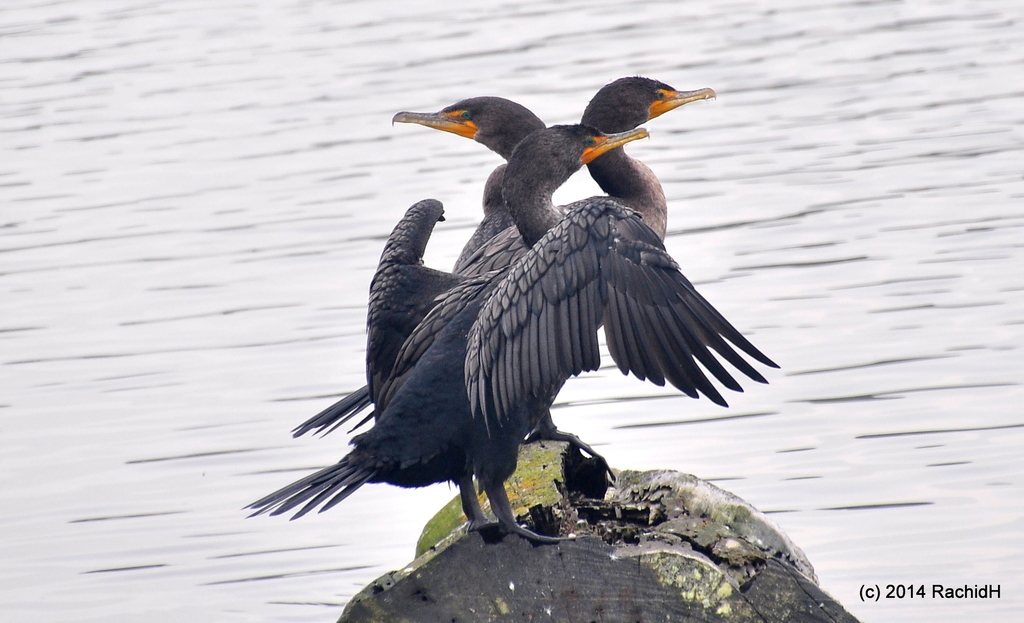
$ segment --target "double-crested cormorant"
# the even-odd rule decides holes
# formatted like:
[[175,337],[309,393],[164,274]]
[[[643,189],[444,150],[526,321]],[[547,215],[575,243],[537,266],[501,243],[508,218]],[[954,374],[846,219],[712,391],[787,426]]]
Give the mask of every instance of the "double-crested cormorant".
[[[473,490],[472,472],[467,467],[465,447],[468,443],[468,407],[460,377],[454,391],[447,391],[443,371],[460,367],[461,358],[445,367],[434,365],[438,359],[457,357],[458,348],[446,347],[453,334],[439,336],[436,348],[426,353],[407,392],[399,396],[392,408],[383,410],[383,415],[370,431],[353,439],[354,449],[337,464],[281,489],[251,505],[261,513],[275,508],[272,514],[279,514],[305,502],[294,518],[300,517],[319,504],[326,502],[321,510],[332,507],[367,482],[386,482],[404,487],[425,486],[436,482],[451,481],[459,483],[464,511],[474,526],[486,521]],[[386,283],[399,287],[416,273],[421,258],[427,241],[436,223],[443,218],[443,205],[429,198],[412,205],[396,226],[386,244],[374,281],[375,286]],[[377,358],[367,357],[375,397],[383,390],[374,363]],[[454,278],[444,273],[421,277],[441,284]],[[450,297],[466,289],[463,285],[452,284],[445,289]],[[391,344],[387,364],[389,368],[395,363],[397,345]],[[371,328],[369,343],[375,345],[374,332]],[[418,386],[430,392],[424,396],[416,390]]]
[[[581,123],[607,133],[624,132],[644,124],[650,120],[686,104],[716,97],[715,92],[709,88],[690,91],[679,91],[664,83],[644,77],[626,77],[613,81],[598,91],[587,106],[581,119]],[[587,167],[591,176],[606,194],[620,203],[637,211],[647,225],[663,240],[666,234],[667,216],[667,204],[662,187],[653,171],[641,162],[628,156],[624,149],[613,150],[589,163]]]
[[[419,254],[404,265],[400,290],[392,290],[395,284],[392,278],[402,264],[386,262],[384,256],[371,284],[368,308],[367,384],[301,424],[293,430],[293,436],[298,437],[312,431],[328,433],[372,405],[378,407],[355,427],[382,413],[383,406],[379,402],[384,372],[389,372],[395,353],[432,305],[434,297],[441,293],[435,286],[443,282],[438,272],[420,266],[422,254],[421,248]],[[399,112],[393,118],[393,122],[415,123],[475,140],[507,160],[520,140],[535,130],[544,128],[545,124],[530,110],[510,100],[498,97],[475,97],[459,101],[435,113]],[[501,184],[506,164],[500,164],[490,175],[486,183],[482,202],[484,217],[466,245],[456,263],[457,267],[493,237],[514,224],[501,196]],[[397,312],[403,306],[410,312],[406,318],[400,318]],[[425,280],[421,285],[414,279],[421,274]],[[390,301],[397,301],[399,306],[393,308],[388,305]],[[402,306],[401,299],[411,300],[410,304]]]
[[[393,118],[392,122],[419,124],[475,140],[508,161],[517,143],[534,131],[546,127],[543,121],[526,107],[505,98],[486,96],[464,99],[435,113],[398,112]],[[501,196],[501,186],[505,164],[501,164],[491,173],[485,184],[482,203],[484,217],[463,249],[456,263],[457,268],[481,246],[495,235],[514,224]]]
[[[665,83],[644,77],[626,77],[614,81],[601,88],[590,101],[584,112],[581,123],[605,133],[615,133],[628,131],[685,104],[715,97],[715,92],[708,88],[690,91],[678,91]],[[663,239],[666,231],[667,205],[662,187],[654,173],[640,161],[630,158],[623,149],[615,149],[587,164],[592,177],[606,194],[620,203],[637,211],[649,226]],[[510,228],[498,234],[474,254],[461,257],[454,271],[464,275],[479,274],[509,265],[526,250],[518,230]]]
[[[249,505],[257,514],[270,511],[274,516],[301,506],[294,519],[323,504],[322,511],[335,505],[367,482],[386,482],[407,488],[451,480],[459,485],[463,509],[473,528],[485,521],[476,499],[473,477],[478,470],[487,475],[488,455],[507,463],[509,452],[515,453],[529,429],[521,431],[513,447],[506,445],[494,448],[478,434],[485,430],[479,417],[475,428],[464,378],[466,338],[491,289],[497,285],[502,272],[469,278],[447,291],[440,303],[431,311],[406,342],[394,365],[393,382],[386,382],[380,390],[380,416],[369,431],[352,439],[354,449],[334,466],[319,471]],[[393,255],[411,257],[421,255],[424,241],[443,211],[439,203],[428,199],[410,208],[389,239],[382,262]],[[525,530],[516,524],[502,485],[504,477],[486,491],[501,525],[539,541],[550,540]],[[601,145],[578,146],[574,170],[587,160],[647,133],[628,136],[598,137],[591,131],[589,139]]]
[[451,289],[410,336],[394,364],[401,379],[371,431],[352,439],[355,447],[342,461],[255,502],[250,508],[278,515],[301,505],[297,517],[320,505],[330,508],[366,482],[388,482],[402,486],[417,486],[447,480],[459,483],[464,510],[475,527],[483,520],[473,493],[473,475],[487,495],[502,527],[542,543],[551,541],[516,524],[503,484],[515,469],[518,448],[568,376],[599,366],[597,331],[603,321],[611,352],[622,370],[661,384],[666,379],[693,397],[702,393],[719,402],[721,396],[692,359],[697,358],[720,382],[734,390],[740,387],[707,349],[711,348],[753,379],[764,381],[725,340],[767,365],[775,365],[748,342],[697,293],[665,251],[657,235],[632,210],[610,199],[594,198],[566,206],[565,216],[551,204],[551,193],[578,168],[609,149],[647,135],[644,129],[607,137],[583,126],[558,126],[533,133],[518,146],[509,162],[501,192],[531,250],[505,270],[469,279]]
[[436,303],[436,298],[462,281],[463,277],[429,268],[422,264],[423,254],[435,224],[443,219],[443,204],[431,198],[414,204],[396,226],[386,243],[370,286],[367,319],[366,371],[368,384],[305,422],[292,432],[297,437],[311,430],[331,430],[372,404],[378,406],[364,422],[383,409],[382,390],[392,378],[394,363],[402,344]]
[[[718,404],[727,405],[721,395],[696,364],[695,358],[727,388],[743,391],[707,348],[711,348],[754,381],[767,382],[725,340],[768,366],[778,367],[744,338],[684,278],[655,232],[635,213],[610,198],[596,197],[557,208],[552,205],[551,194],[557,185],[540,183],[533,164],[540,156],[517,158],[509,164],[503,188],[504,197],[525,243],[533,248],[525,259],[515,262],[491,297],[497,304],[487,305],[471,332],[466,371],[473,407],[499,418],[518,407],[519,400],[554,395],[549,388],[582,371],[598,368],[596,331],[603,323],[610,353],[622,371],[661,385],[666,379],[693,398],[703,394]],[[532,140],[521,145],[545,153],[560,150]]]
[[[625,132],[685,104],[715,97],[715,92],[708,88],[689,91],[679,91],[662,82],[644,77],[626,77],[614,81],[601,88],[590,101],[583,114],[581,123],[608,133]],[[662,240],[665,236],[667,221],[667,204],[662,187],[655,174],[643,163],[628,156],[624,149],[614,149],[586,164],[592,177],[607,194],[621,204],[636,210],[644,221]],[[467,254],[468,246],[456,264],[455,272],[461,274],[479,274],[486,271],[504,268],[526,252],[528,247],[520,230],[511,226],[480,247],[475,253]],[[548,413],[538,419],[538,427],[530,436],[531,440],[540,438],[567,441],[597,456],[593,449],[575,436],[558,430]],[[487,120],[491,124],[499,123],[504,129],[494,133],[508,137],[517,135],[511,128],[519,123],[512,114],[491,114]],[[465,130],[451,128],[460,125],[445,118],[446,125],[423,124],[466,136]],[[493,214],[507,214],[508,207],[493,208]],[[423,115],[423,119],[434,120],[439,115]],[[456,104],[448,115],[454,114],[459,108]],[[494,111],[503,109],[494,105]]]
[[[543,122],[525,107],[506,99],[497,97],[477,97],[463,100],[434,113],[399,112],[392,122],[415,123],[476,140],[507,160],[518,143],[529,134],[544,127]],[[605,85],[593,97],[584,112],[582,122],[603,132],[625,132],[686,103],[715,97],[713,89],[678,91],[665,83],[642,77],[625,77]],[[483,202],[484,218],[463,250],[455,265],[454,273],[473,275],[506,268],[527,250],[500,193],[505,164],[493,170],[486,183]],[[642,163],[628,156],[623,149],[615,149],[587,164],[593,178],[609,196],[638,212],[649,226],[663,239],[666,231],[667,207],[664,192],[654,173]],[[365,386],[306,421],[293,431],[296,437],[312,430],[328,432],[347,421],[371,403],[370,389]],[[574,436],[556,431],[550,417],[544,417],[534,438],[567,440],[594,454],[593,450]],[[390,338],[399,343],[408,338],[408,333],[393,333]],[[368,374],[370,353],[368,348]]]

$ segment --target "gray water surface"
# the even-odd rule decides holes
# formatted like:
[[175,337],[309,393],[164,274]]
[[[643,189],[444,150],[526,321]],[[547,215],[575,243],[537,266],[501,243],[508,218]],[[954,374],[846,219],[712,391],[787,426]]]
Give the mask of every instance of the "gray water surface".
[[[362,382],[366,289],[385,237],[408,205],[427,196],[444,201],[447,218],[432,238],[427,263],[449,268],[478,219],[482,182],[500,159],[473,142],[389,122],[397,110],[435,110],[469,95],[505,95],[528,106],[549,123],[575,122],[592,93],[613,78],[642,73],[683,89],[713,87],[719,99],[690,106],[650,122],[651,139],[627,148],[659,174],[670,201],[668,248],[702,293],[783,368],[720,407],[604,369],[567,384],[553,414],[558,425],[592,442],[616,467],[680,469],[713,480],[769,513],[808,554],[824,587],[864,621],[1010,621],[1024,606],[1024,411],[1024,32],[1019,2],[567,2],[430,4],[408,2],[12,2],[0,12],[0,608],[4,621],[332,621],[350,597],[373,578],[408,561],[422,523],[454,493],[446,485],[411,491],[372,485],[322,516],[244,519],[243,505],[345,454],[346,436],[292,440],[288,430]],[[860,586],[893,584],[1002,585],[999,601],[859,600]],[[583,172],[555,196],[563,202],[598,192]]]

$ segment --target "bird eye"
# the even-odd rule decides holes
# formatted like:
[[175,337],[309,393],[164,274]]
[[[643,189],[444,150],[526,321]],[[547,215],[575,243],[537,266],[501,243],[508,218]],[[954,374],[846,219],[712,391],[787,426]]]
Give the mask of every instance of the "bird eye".
[[657,93],[656,97],[658,100],[662,100],[666,97],[664,91],[658,90]]
[[471,113],[468,111],[463,111],[461,114],[461,118],[465,120],[467,120],[471,118]]
[[586,146],[589,147],[596,145],[596,141],[594,137],[588,137],[585,142]]

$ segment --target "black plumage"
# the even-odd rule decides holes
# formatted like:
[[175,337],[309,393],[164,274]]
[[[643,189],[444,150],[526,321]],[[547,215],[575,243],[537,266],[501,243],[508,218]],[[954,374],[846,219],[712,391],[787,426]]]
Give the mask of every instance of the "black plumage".
[[315,429],[328,432],[372,404],[376,406],[376,414],[383,410],[381,389],[392,376],[392,369],[399,350],[406,339],[435,304],[437,297],[462,281],[461,277],[426,267],[422,263],[423,254],[435,224],[443,220],[443,205],[436,200],[429,199],[414,203],[396,226],[385,245],[376,271],[371,281],[367,317],[367,385],[334,404],[302,424],[293,431],[295,437]]
[[[293,430],[293,436],[298,437],[309,432],[327,433],[342,425],[370,406],[377,406],[357,427],[382,412],[383,405],[379,404],[380,391],[397,351],[430,307],[433,298],[445,290],[437,288],[459,279],[421,266],[422,247],[413,261],[404,263],[400,257],[386,263],[384,257],[371,285],[368,309],[367,384],[304,422]],[[459,101],[435,113],[400,112],[394,116],[393,122],[419,124],[476,140],[507,160],[520,140],[532,132],[545,127],[544,123],[528,109],[510,100],[497,97],[476,97]],[[454,272],[483,245],[497,234],[514,225],[501,197],[501,187],[505,164],[501,164],[491,173],[486,182],[482,201],[484,217],[461,253]],[[399,312],[402,300],[410,298],[409,315],[404,319]],[[501,269],[508,265],[509,259],[504,259]],[[396,304],[382,310],[380,305]],[[415,280],[420,277],[425,280],[421,285]]]
[[693,398],[703,393],[718,404],[726,402],[693,360],[697,359],[726,387],[739,391],[740,387],[708,349],[715,351],[749,377],[762,383],[766,380],[737,354],[729,342],[766,365],[775,365],[736,331],[686,280],[654,231],[632,210],[609,198],[592,198],[556,209],[550,195],[571,171],[561,168],[572,161],[559,154],[576,148],[581,140],[566,129],[530,138],[521,144],[507,169],[503,195],[522,236],[532,251],[514,264],[491,295],[495,303],[487,305],[470,334],[466,363],[467,384],[474,408],[500,420],[508,413],[520,409],[522,400],[551,399],[569,376],[597,368],[597,328],[604,324],[610,352],[621,370],[662,385],[667,380]]
[[[601,88],[589,102],[582,116],[581,123],[605,133],[620,133],[639,127],[648,121],[685,104],[715,97],[715,92],[708,88],[690,91],[678,91],[663,82],[643,77],[626,77],[614,81]],[[624,149],[614,149],[586,164],[591,176],[606,194],[624,206],[634,209],[660,238],[664,239],[667,221],[667,202],[661,185],[653,171],[641,162],[628,156]],[[464,251],[454,271],[464,275],[479,274],[508,266],[527,250],[518,229],[510,227],[496,235],[485,245],[468,255]]]
[[523,430],[532,430],[541,422],[562,385],[570,376],[599,367],[597,331],[603,323],[610,352],[621,370],[660,384],[668,381],[693,398],[703,394],[724,406],[725,400],[695,362],[700,361],[725,387],[742,392],[739,385],[716,359],[713,350],[758,383],[766,381],[730,344],[766,365],[777,367],[723,318],[693,287],[666,251],[659,237],[634,211],[609,198],[593,198],[555,209],[550,194],[577,166],[580,153],[586,161],[596,139],[584,126],[569,126],[532,134],[519,145],[506,171],[503,197],[530,251],[503,273],[482,307],[469,333],[465,362],[466,383],[474,416],[474,441],[495,454],[479,464],[471,454],[475,475],[490,497],[515,470],[515,459],[495,449],[520,445],[514,436]]
[[[418,124],[472,139],[483,145],[506,160],[510,157],[516,145],[524,138],[534,131],[545,127],[544,122],[531,111],[518,103],[501,97],[485,96],[465,99],[434,113],[399,112],[393,118],[393,122]],[[505,163],[492,170],[485,184],[482,203],[484,217],[464,247],[452,272],[463,273],[462,268],[479,248],[498,233],[510,227],[513,223],[501,197],[501,187]]]
[[326,511],[367,482],[384,482],[407,487],[423,486],[447,480],[460,483],[464,511],[475,524],[485,520],[473,491],[472,474],[466,459],[470,420],[461,370],[466,332],[472,319],[465,316],[459,319],[465,326],[460,333],[458,323],[448,322],[450,330],[436,332],[436,346],[419,354],[420,365],[411,371],[410,390],[394,396],[399,376],[391,375],[402,343],[387,340],[388,333],[411,333],[415,326],[403,326],[427,315],[439,294],[445,293],[447,300],[457,300],[460,294],[471,299],[488,281],[468,280],[422,267],[420,262],[433,227],[444,216],[441,202],[430,199],[415,203],[395,227],[385,246],[371,289],[368,347],[368,375],[371,379],[367,389],[382,415],[371,431],[353,438],[354,449],[335,465],[312,474],[253,503],[250,508],[276,515],[302,505],[294,517],[299,517],[321,504]]
[[354,448],[341,462],[253,503],[257,512],[282,513],[301,505],[300,515],[320,505],[332,506],[366,482],[387,482],[407,487],[447,480],[459,483],[464,510],[475,526],[482,521],[473,488],[473,476],[486,493],[501,526],[537,541],[551,541],[515,524],[503,483],[514,472],[519,445],[544,415],[564,381],[572,374],[598,367],[597,328],[604,322],[614,359],[624,370],[657,382],[668,380],[690,395],[701,393],[720,400],[719,393],[692,361],[695,356],[727,387],[740,389],[707,349],[714,349],[754,380],[764,380],[725,340],[767,365],[775,365],[734,330],[692,287],[666,252],[656,234],[630,209],[606,198],[583,200],[558,211],[551,203],[551,193],[583,164],[610,149],[647,134],[642,130],[607,137],[583,126],[558,126],[533,133],[516,148],[504,176],[503,197],[531,249],[507,269],[468,279],[448,291],[413,332],[396,358],[393,377],[402,379],[384,391],[386,407],[370,431],[353,439]]
[[[507,160],[518,143],[533,132],[544,127],[544,122],[521,104],[499,97],[476,97],[459,101],[435,113],[399,112],[392,121],[418,124],[476,140]],[[582,122],[603,132],[624,132],[679,106],[716,96],[713,90],[678,91],[664,83],[644,77],[625,77],[609,83],[597,92],[584,111]],[[493,171],[485,185],[483,201],[484,218],[463,249],[453,269],[454,274],[477,275],[506,268],[528,250],[501,196],[501,186],[506,165],[502,164]],[[648,225],[663,239],[666,231],[667,205],[662,187],[653,172],[642,163],[629,157],[623,149],[615,149],[587,164],[592,176],[605,192],[620,203],[637,211]],[[296,437],[311,431],[328,432],[343,424],[374,402],[368,386],[354,392],[303,423],[293,431]],[[593,450],[576,437],[556,430],[549,416],[542,419],[534,438],[566,440],[594,454]],[[409,333],[394,333],[389,337],[400,344]],[[368,421],[372,414],[359,423]]]
[[468,386],[475,409],[500,419],[525,399],[554,395],[567,377],[599,367],[597,331],[603,324],[610,353],[622,372],[663,385],[667,380],[692,398],[702,394],[725,406],[724,398],[696,364],[698,360],[722,385],[739,392],[741,387],[710,351],[714,351],[751,379],[765,383],[765,379],[736,352],[731,344],[766,365],[775,365],[736,330],[692,287],[657,237],[634,212],[607,198],[595,198],[569,205],[570,212],[534,245],[548,253],[532,253],[509,270],[491,296],[496,304],[488,304],[470,333],[466,368]]

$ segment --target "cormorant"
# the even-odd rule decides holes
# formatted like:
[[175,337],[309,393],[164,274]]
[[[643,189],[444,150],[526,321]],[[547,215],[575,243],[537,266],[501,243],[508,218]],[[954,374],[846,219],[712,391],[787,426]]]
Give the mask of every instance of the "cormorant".
[[324,503],[324,510],[338,503],[366,482],[388,482],[402,486],[417,486],[448,480],[459,483],[464,512],[475,528],[482,522],[471,479],[475,476],[503,528],[539,542],[553,541],[516,524],[503,483],[514,472],[518,449],[568,377],[599,366],[597,331],[603,321],[611,353],[622,370],[661,384],[666,379],[694,398],[701,393],[722,404],[722,397],[693,360],[697,359],[725,386],[740,392],[740,387],[709,351],[710,347],[752,379],[765,381],[725,340],[767,365],[776,365],[740,335],[686,280],[653,231],[632,210],[608,198],[591,198],[555,210],[550,195],[578,168],[609,149],[647,135],[644,129],[606,136],[584,126],[557,126],[533,133],[517,146],[506,171],[501,193],[530,250],[507,269],[468,279],[450,290],[407,340],[395,363],[396,384],[384,390],[386,406],[371,430],[353,439],[354,449],[340,462],[269,495],[251,505],[259,513],[281,514],[301,505],[297,517]]
[[382,389],[392,376],[396,357],[405,340],[436,303],[437,297],[463,281],[464,277],[429,268],[422,264],[423,254],[435,224],[443,219],[443,204],[431,198],[414,204],[396,226],[387,241],[370,285],[368,302],[366,363],[367,385],[332,405],[295,429],[292,434],[297,437],[311,430],[332,430],[372,404],[377,406],[363,422],[383,411]]
[[[486,96],[464,99],[435,113],[399,112],[392,119],[393,123],[414,123],[475,140],[500,156],[507,161],[517,144],[533,131],[546,127],[544,122],[527,108],[513,101],[501,97]],[[501,197],[501,184],[506,164],[501,164],[491,172],[485,184],[482,202],[484,217],[465,246],[456,262],[454,272],[459,273],[458,267],[481,246],[497,234],[514,225]]]
[[[580,122],[606,133],[615,133],[627,131],[688,103],[715,98],[715,92],[709,88],[687,91],[679,91],[660,81],[638,76],[618,79],[602,87],[588,103]],[[624,149],[611,151],[587,164],[590,175],[606,194],[620,203],[637,211],[647,225],[663,240],[666,234],[667,216],[667,202],[661,185],[653,171],[641,162],[628,156]]]
[[[477,97],[459,101],[435,113],[399,112],[392,122],[415,123],[476,140],[507,160],[518,143],[529,134],[544,127],[543,122],[528,109],[513,101],[498,97]],[[715,97],[713,89],[678,91],[665,83],[644,77],[625,77],[607,84],[594,95],[583,114],[582,123],[607,133],[625,132],[684,104]],[[485,216],[460,255],[453,271],[457,274],[472,275],[505,268],[527,250],[499,193],[506,165],[502,164],[492,172],[485,186],[483,204]],[[621,203],[638,211],[647,224],[663,239],[666,231],[667,205],[662,187],[653,172],[641,162],[629,157],[623,149],[615,149],[587,164],[592,176],[606,193]],[[371,403],[368,386],[354,392],[303,423],[292,432],[297,437],[312,430],[329,432],[347,421]],[[530,437],[569,441],[596,456],[594,451],[575,436],[557,431],[549,416],[541,420],[538,431]],[[392,333],[392,340],[402,343],[409,333]],[[379,408],[357,424],[356,429],[380,412]],[[368,376],[370,352],[368,348]]]
[[[710,88],[687,91],[678,91],[665,83],[644,77],[626,77],[614,81],[601,88],[588,103],[580,123],[606,133],[617,133],[631,130],[669,111],[691,102],[714,98],[716,93]],[[587,164],[591,176],[606,194],[620,203],[637,211],[662,240],[665,236],[667,219],[667,204],[662,187],[655,174],[643,163],[628,156],[624,149],[615,149]],[[479,274],[509,265],[526,250],[519,231],[514,228],[509,228],[494,237],[474,254],[461,257],[453,272],[465,275]]]
[[[433,299],[447,289],[436,289],[444,281],[437,272],[420,266],[422,255],[421,248],[414,265],[407,263],[401,289],[396,291],[382,291],[396,286],[395,281],[380,274],[385,265],[384,256],[371,284],[368,308],[367,385],[353,392],[301,424],[292,431],[295,438],[311,431],[329,433],[371,405],[377,406],[355,429],[382,412],[379,391],[394,359],[395,353],[433,304]],[[544,128],[545,124],[530,110],[510,100],[498,97],[474,97],[457,102],[435,113],[398,112],[392,122],[419,124],[476,140],[507,160],[520,140],[535,130]],[[457,260],[456,267],[475,253],[478,248],[497,234],[514,225],[501,197],[501,184],[506,164],[501,164],[488,176],[482,201],[484,217]],[[411,304],[404,306],[410,312],[406,318],[398,317],[398,307],[378,308],[392,300],[397,301],[411,298]],[[426,280],[419,285],[414,277],[424,275]],[[399,270],[393,267],[388,274]],[[453,275],[450,280],[459,281]]]
[[[287,486],[250,505],[258,514],[276,507],[274,515],[287,511],[302,502],[309,501],[293,518],[298,518],[320,503],[332,498],[320,511],[332,507],[367,482],[385,482],[406,487],[423,486],[448,480],[459,484],[464,512],[474,526],[486,521],[473,489],[472,473],[467,468],[465,452],[468,418],[464,384],[456,391],[446,391],[445,379],[432,374],[447,368],[433,365],[438,358],[452,357],[459,349],[444,347],[451,335],[439,336],[438,347],[425,355],[409,391],[400,396],[393,409],[385,409],[387,403],[381,394],[391,374],[382,377],[378,370],[393,366],[401,343],[376,341],[392,321],[401,322],[411,314],[420,316],[422,300],[404,305],[401,296],[392,296],[412,285],[415,293],[423,283],[429,282],[450,298],[466,290],[463,279],[423,267],[420,262],[428,240],[437,222],[444,220],[442,203],[428,198],[411,206],[389,236],[371,287],[371,300],[368,373],[375,400],[384,414],[370,431],[353,439],[354,449],[337,464]],[[418,382],[429,394],[424,401],[415,390]],[[411,333],[412,328],[400,327],[401,332]],[[461,360],[446,369],[457,368]],[[374,319],[382,324],[374,329]],[[380,296],[391,297],[387,303]]]

